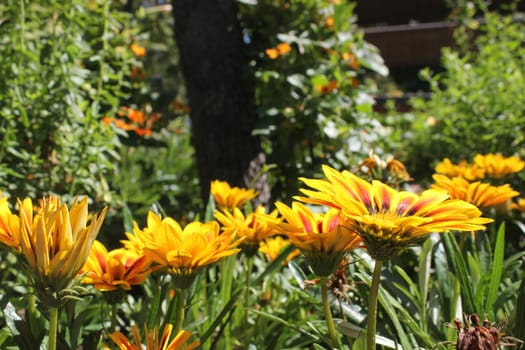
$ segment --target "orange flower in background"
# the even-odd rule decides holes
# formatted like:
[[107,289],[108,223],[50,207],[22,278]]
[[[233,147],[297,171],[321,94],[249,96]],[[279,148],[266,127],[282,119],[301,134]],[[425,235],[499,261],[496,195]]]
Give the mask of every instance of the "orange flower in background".
[[217,180],[211,182],[210,188],[210,192],[218,206],[223,209],[232,209],[236,207],[239,208],[245,205],[249,201],[255,198],[259,194],[253,189],[248,189],[236,187],[231,187],[228,182]]
[[315,89],[322,94],[327,94],[339,88],[339,84],[337,81],[331,80],[326,84],[322,85],[317,85],[316,84]]
[[334,27],[335,22],[333,17],[332,16],[328,16],[330,17],[326,18],[325,22],[326,26],[330,29],[333,29]]
[[276,224],[278,212],[275,210],[267,215],[265,207],[261,205],[256,208],[254,212],[246,216],[242,212],[239,208],[234,208],[231,212],[227,210],[223,212],[216,210],[215,213],[215,217],[223,226],[223,231],[233,231],[239,237],[244,239],[240,247],[246,254],[251,255],[255,254],[259,248],[259,243],[272,235],[276,233]]
[[120,332],[114,332],[109,335],[110,339],[117,345],[120,350],[191,350],[196,348],[200,345],[199,341],[195,341],[189,344],[186,344],[191,336],[192,332],[181,330],[172,341],[170,339],[173,328],[173,324],[167,324],[164,329],[160,338],[157,327],[151,330],[144,326],[145,341],[144,345],[141,341],[139,331],[136,325],[132,325],[133,342]]
[[478,153],[474,158],[474,164],[484,169],[485,175],[493,179],[502,179],[508,176],[519,172],[525,167],[525,163],[518,156],[505,157],[500,154],[489,153],[484,155]]
[[16,250],[20,250],[20,245],[18,232],[19,230],[19,225],[20,221],[18,216],[12,213],[8,202],[8,198],[4,196],[0,198],[0,243],[5,245]]
[[102,118],[102,122],[107,125],[113,124],[118,128],[125,131],[133,131],[138,136],[149,136],[153,134],[153,129],[154,125],[161,117],[159,113],[152,113],[148,115],[144,114],[142,111],[135,109],[126,107],[122,107],[117,113],[118,117],[112,118],[107,116]]
[[139,255],[134,251],[121,248],[110,251],[99,241],[95,241],[92,247],[88,258],[80,273],[85,275],[81,282],[85,284],[91,284],[97,289],[103,292],[112,291],[119,289],[129,291],[132,285],[142,284],[151,271],[149,267],[152,262],[143,255]]
[[471,183],[461,177],[450,178],[440,174],[434,174],[433,178],[435,182],[432,186],[433,188],[445,190],[450,194],[451,198],[459,199],[473,204],[479,207],[490,207],[498,205],[505,202],[514,197],[518,196],[519,192],[515,191],[507,184],[500,186],[494,186],[488,183],[476,182]]
[[163,218],[150,210],[147,219],[147,226],[142,230],[136,230],[135,234],[140,241],[142,241],[144,254],[154,262],[169,270],[177,288],[185,289],[189,287],[199,271],[205,267],[214,263],[220,259],[237,253],[241,250],[236,247],[243,241],[237,238],[234,231],[220,233],[219,224],[215,221],[206,223],[192,222],[182,229],[178,222],[169,217]]
[[361,245],[361,238],[344,217],[339,210],[331,209],[325,213],[318,213],[314,212],[303,204],[298,202],[293,202],[291,208],[280,202],[275,203],[284,220],[278,226],[279,231],[288,237],[291,243],[298,248],[299,248],[309,263],[313,271],[319,276],[323,277],[328,276],[336,270],[339,263],[344,256],[351,250]]
[[291,45],[288,43],[280,43],[274,48],[270,48],[265,50],[266,55],[271,59],[276,59],[280,56],[288,54],[292,49]]
[[146,48],[135,43],[130,44],[130,48],[134,55],[138,57],[142,57],[146,56]]

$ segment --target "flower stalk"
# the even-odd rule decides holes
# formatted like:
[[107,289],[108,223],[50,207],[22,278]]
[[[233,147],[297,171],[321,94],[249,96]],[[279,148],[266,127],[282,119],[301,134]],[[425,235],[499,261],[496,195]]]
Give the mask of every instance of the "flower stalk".
[[377,312],[377,308],[378,294],[380,282],[380,278],[383,261],[381,260],[376,260],[372,278],[372,281],[370,290],[369,299],[367,339],[367,350],[376,350],[376,332]]
[[50,310],[50,319],[48,342],[48,350],[56,350],[57,348],[57,344],[58,322],[58,315],[59,311],[58,307],[50,307],[49,312]]
[[331,309],[328,296],[328,286],[327,288],[328,280],[328,276],[320,277],[321,292],[323,305],[328,331],[332,345],[337,348],[341,349],[342,347],[339,337],[337,335],[334,321],[332,316]]
[[177,289],[177,307],[175,319],[174,329],[174,333],[177,334],[182,330],[184,319],[185,296],[184,289]]

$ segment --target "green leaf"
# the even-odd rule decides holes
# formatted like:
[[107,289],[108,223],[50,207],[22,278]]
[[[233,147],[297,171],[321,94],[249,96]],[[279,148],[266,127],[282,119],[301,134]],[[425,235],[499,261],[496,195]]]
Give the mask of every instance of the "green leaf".
[[488,312],[491,318],[494,314],[493,306],[497,299],[502,275],[503,271],[504,253],[505,235],[505,223],[503,222],[498,229],[492,264],[492,268],[490,276],[490,283],[488,289],[488,294],[486,299],[485,308],[485,312]]

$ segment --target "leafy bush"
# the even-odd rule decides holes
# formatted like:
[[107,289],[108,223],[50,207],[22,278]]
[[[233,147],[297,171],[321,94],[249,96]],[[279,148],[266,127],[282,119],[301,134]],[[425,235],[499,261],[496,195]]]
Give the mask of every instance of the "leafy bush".
[[0,146],[0,187],[14,196],[39,195],[49,192],[65,194],[86,193],[100,200],[108,200],[106,178],[113,172],[119,144],[112,130],[100,122],[101,118],[116,111],[119,106],[119,99],[125,97],[123,89],[135,58],[129,48],[131,43],[130,31],[124,26],[129,16],[125,13],[112,8],[111,2],[88,2],[79,0],[64,3],[40,1],[17,1],[0,5],[0,39],[5,49],[0,59],[0,73],[2,77],[0,84],[0,134],[2,140]]
[[429,69],[422,70],[421,76],[429,82],[432,94],[430,100],[414,99],[412,103],[414,110],[411,121],[412,127],[401,135],[406,142],[403,159],[406,159],[408,168],[420,171],[418,175],[427,176],[437,161],[446,157],[452,158],[456,162],[463,159],[470,159],[477,153],[499,152],[505,155],[519,153],[523,156],[525,117],[525,96],[521,88],[525,83],[525,24],[516,16],[505,16],[486,11],[483,22],[476,22],[479,26],[467,52],[447,48],[443,52],[443,72],[433,75]]

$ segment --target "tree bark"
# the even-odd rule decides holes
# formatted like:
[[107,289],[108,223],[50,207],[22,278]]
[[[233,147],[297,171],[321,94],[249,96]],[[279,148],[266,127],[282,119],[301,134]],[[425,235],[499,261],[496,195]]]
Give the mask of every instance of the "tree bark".
[[[244,55],[242,29],[239,22],[237,3],[233,0],[172,0],[175,23],[175,37],[180,53],[180,64],[185,80],[188,97],[191,109],[192,142],[195,149],[202,199],[205,204],[209,195],[209,186],[211,181],[217,179],[228,182],[233,186],[249,186],[255,172],[259,170],[264,160],[258,139],[251,134],[256,122],[254,100],[253,76],[249,71],[248,61]],[[264,176],[254,187],[261,192],[267,193]]]

